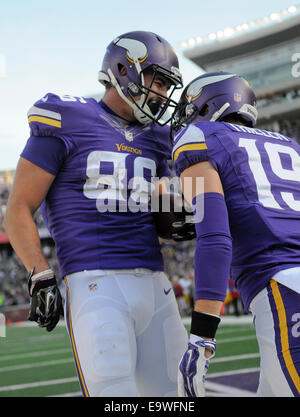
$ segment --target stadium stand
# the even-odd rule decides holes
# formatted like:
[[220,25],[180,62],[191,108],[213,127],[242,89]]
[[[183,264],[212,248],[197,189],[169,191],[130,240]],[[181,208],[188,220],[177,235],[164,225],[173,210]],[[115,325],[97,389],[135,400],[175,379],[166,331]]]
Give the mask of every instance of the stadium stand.
[[183,54],[202,69],[202,71],[222,71],[235,73],[244,77],[252,86],[256,94],[259,113],[258,123],[257,127],[282,133],[291,136],[300,142],[300,123],[299,119],[300,101],[300,5],[287,8],[264,17],[231,27],[227,27],[204,36],[199,36],[182,42]]

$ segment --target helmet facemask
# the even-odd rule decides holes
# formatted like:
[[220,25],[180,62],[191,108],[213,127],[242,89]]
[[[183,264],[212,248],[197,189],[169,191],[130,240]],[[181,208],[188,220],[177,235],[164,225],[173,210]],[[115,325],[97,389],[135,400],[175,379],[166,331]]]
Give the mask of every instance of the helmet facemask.
[[[138,89],[141,94],[140,99],[133,95],[129,88],[129,96],[136,107],[134,110],[135,117],[139,120],[140,114],[141,113],[145,116],[149,117],[149,121],[152,120],[156,121],[160,126],[167,124],[170,120],[173,114],[167,115],[166,111],[170,108],[175,109],[177,102],[172,97],[175,90],[182,87],[181,80],[180,82],[170,73],[166,75],[166,70],[156,65],[155,65],[150,68],[140,73],[140,82],[138,86]],[[166,95],[159,92],[155,89],[154,84],[157,80],[161,79],[162,83],[168,83],[168,92]],[[146,84],[145,78],[147,77],[149,81]]]
[[[154,65],[149,68],[142,70],[138,61],[133,64],[135,64],[136,70],[139,75],[139,83],[128,82],[127,95],[125,95],[124,90],[119,83],[110,69],[108,69],[112,86],[115,87],[120,96],[133,110],[134,115],[138,122],[145,124],[154,121],[161,126],[165,125],[171,120],[172,114],[171,114],[164,118],[169,107],[175,109],[177,102],[172,97],[175,90],[182,88],[182,82],[180,76],[177,75],[174,68],[174,73],[172,73],[163,68],[158,65]],[[169,82],[170,86],[168,90],[168,95],[161,94],[152,87],[157,77],[162,77]],[[151,79],[149,85],[145,85],[145,77],[147,74],[151,74]],[[156,97],[149,98],[152,93]]]
[[179,102],[172,116],[172,120],[171,125],[172,131],[176,133],[179,130],[184,127],[189,123],[191,123],[196,116],[198,111],[196,106],[193,103]]

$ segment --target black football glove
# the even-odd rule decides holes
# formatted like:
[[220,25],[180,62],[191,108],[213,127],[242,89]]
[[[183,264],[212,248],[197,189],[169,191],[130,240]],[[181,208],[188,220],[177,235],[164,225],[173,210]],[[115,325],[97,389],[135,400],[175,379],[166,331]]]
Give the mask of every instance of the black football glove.
[[195,226],[191,219],[192,219],[191,213],[185,209],[184,201],[182,196],[170,193],[166,193],[165,196],[170,199],[170,204],[169,211],[163,211],[162,208],[163,194],[159,195],[158,199],[159,203],[159,210],[153,213],[154,220],[157,232],[159,237],[170,240],[179,241],[193,240],[196,236]]
[[57,285],[56,278],[54,274],[48,278],[42,279],[35,283],[31,294],[33,269],[29,275],[28,287],[31,298],[31,304],[30,313],[27,320],[37,322],[40,327],[45,328],[49,332],[53,330],[57,324],[60,318],[60,315],[63,315],[63,306],[61,294]]
[[183,216],[183,218],[177,220],[172,223],[171,228],[171,237],[173,240],[178,242],[183,241],[193,240],[196,236],[195,224],[190,222],[186,221],[187,216]]

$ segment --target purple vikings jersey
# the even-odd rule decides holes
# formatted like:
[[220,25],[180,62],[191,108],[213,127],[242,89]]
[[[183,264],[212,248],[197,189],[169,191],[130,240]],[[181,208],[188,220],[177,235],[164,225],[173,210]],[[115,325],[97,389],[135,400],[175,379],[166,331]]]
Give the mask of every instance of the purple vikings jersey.
[[[127,125],[110,112],[104,103],[98,103],[94,99],[66,96],[59,96],[49,93],[32,107],[28,113],[31,134],[49,146],[49,137],[53,137],[53,143],[61,140],[65,146],[64,159],[42,206],[42,210],[45,222],[55,243],[62,276],[84,270],[109,269],[146,268],[153,270],[163,270],[163,262],[159,243],[150,209],[149,197],[153,184],[152,178],[170,175],[166,160],[170,157],[169,129],[160,127],[153,123],[146,125],[135,123]],[[47,162],[47,150],[40,155],[35,152],[35,147],[31,146],[23,151],[21,156],[52,173],[50,156]]]
[[247,309],[254,296],[265,287],[268,281],[280,270],[300,266],[300,146],[293,140],[278,133],[219,122],[198,122],[183,129],[176,136],[173,151],[176,172],[178,176],[188,167],[202,161],[210,161],[219,174],[223,187],[226,204],[228,209],[230,229],[233,241],[231,275]]

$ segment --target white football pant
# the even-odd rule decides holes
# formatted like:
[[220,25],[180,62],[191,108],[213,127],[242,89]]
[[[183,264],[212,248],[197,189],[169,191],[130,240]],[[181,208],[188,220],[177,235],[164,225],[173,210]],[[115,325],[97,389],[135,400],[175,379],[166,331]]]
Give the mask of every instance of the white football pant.
[[81,388],[84,396],[126,397],[147,396],[177,396],[177,374],[178,364],[187,347],[188,337],[179,313],[172,285],[164,273],[139,268],[130,270],[105,270],[85,271],[71,274],[65,277],[66,291],[65,316],[72,346]]
[[[300,294],[296,291],[272,279],[268,286],[257,295],[252,301],[250,305],[250,309],[254,317],[254,322],[259,348],[261,361],[260,368],[260,377],[257,395],[265,397],[275,396],[279,397],[300,396]],[[298,278],[300,282],[300,274]]]

